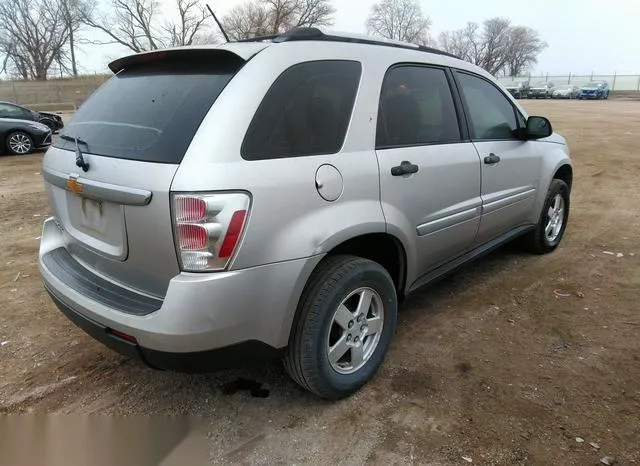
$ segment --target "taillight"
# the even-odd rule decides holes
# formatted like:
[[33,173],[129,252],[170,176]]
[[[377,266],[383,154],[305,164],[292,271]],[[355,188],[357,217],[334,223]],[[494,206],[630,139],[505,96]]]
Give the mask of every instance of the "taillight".
[[194,272],[224,270],[228,265],[236,251],[246,225],[250,204],[250,197],[244,193],[180,193],[173,195],[173,221],[176,246],[182,270]]

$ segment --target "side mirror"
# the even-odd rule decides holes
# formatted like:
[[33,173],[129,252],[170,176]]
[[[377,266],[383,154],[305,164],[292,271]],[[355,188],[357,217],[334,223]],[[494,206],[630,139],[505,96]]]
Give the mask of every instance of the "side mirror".
[[552,135],[553,133],[552,127],[550,122],[547,118],[538,116],[532,116],[527,119],[526,134],[526,139],[539,139],[548,137]]

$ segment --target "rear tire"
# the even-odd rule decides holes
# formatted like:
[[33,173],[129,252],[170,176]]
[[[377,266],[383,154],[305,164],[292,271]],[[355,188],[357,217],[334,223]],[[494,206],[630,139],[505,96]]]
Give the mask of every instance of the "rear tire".
[[9,153],[15,155],[25,155],[30,153],[33,149],[33,141],[29,134],[25,132],[21,131],[17,131],[10,134],[7,138],[5,142],[6,148]]
[[359,389],[375,375],[386,354],[396,325],[397,313],[397,299],[395,286],[387,270],[373,261],[353,256],[330,256],[314,271],[307,284],[300,300],[287,352],[284,358],[284,366],[291,378],[304,388],[325,399],[336,400],[349,396]]
[[523,237],[525,246],[530,252],[537,254],[545,254],[554,251],[560,243],[566,229],[570,205],[570,193],[568,185],[564,181],[557,179],[553,179],[548,191],[536,228]]

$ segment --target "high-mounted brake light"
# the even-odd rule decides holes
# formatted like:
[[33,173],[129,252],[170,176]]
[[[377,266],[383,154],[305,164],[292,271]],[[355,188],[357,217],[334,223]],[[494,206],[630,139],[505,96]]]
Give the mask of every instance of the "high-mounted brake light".
[[179,256],[182,270],[194,272],[222,270],[226,268],[236,251],[246,224],[250,203],[250,197],[244,193],[181,193],[173,195],[173,220],[177,251]]

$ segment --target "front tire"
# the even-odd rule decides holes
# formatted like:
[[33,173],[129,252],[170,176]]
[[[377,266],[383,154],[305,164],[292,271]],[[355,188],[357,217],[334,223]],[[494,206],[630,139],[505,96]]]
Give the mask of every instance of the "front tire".
[[6,142],[6,147],[9,153],[15,155],[25,155],[29,153],[33,150],[33,141],[29,134],[22,131],[17,131],[12,133],[7,137]]
[[557,179],[553,179],[547,194],[540,217],[535,229],[525,236],[525,243],[528,250],[536,254],[543,254],[552,252],[557,248],[561,241],[565,232],[569,213],[570,201],[570,191],[568,186],[564,181]]
[[299,303],[297,316],[284,360],[284,366],[291,378],[304,388],[325,399],[336,400],[349,396],[359,389],[375,375],[387,352],[396,325],[397,313],[397,297],[394,284],[388,272],[379,264],[369,260],[353,256],[330,256],[322,262],[309,279]]

